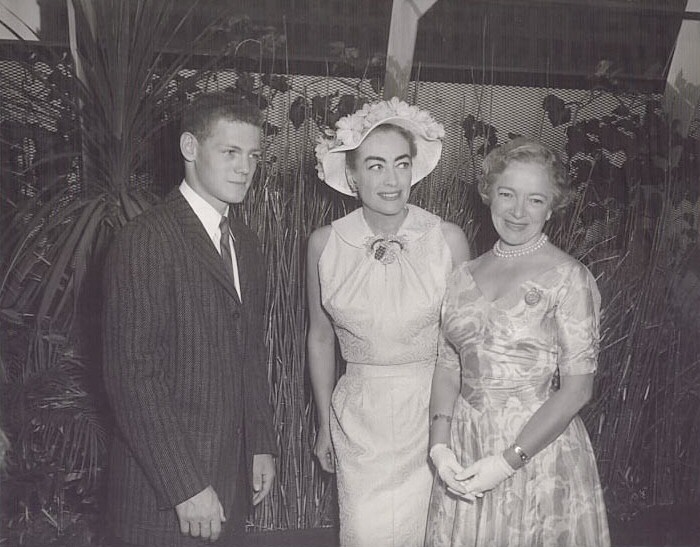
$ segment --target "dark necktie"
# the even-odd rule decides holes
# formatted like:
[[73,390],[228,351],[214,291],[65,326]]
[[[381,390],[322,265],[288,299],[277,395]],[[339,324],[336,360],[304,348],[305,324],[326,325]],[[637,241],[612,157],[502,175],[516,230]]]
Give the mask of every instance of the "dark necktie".
[[221,235],[220,242],[221,255],[225,266],[231,277],[231,280],[235,280],[233,268],[230,238],[230,228],[228,218],[222,215],[219,225]]

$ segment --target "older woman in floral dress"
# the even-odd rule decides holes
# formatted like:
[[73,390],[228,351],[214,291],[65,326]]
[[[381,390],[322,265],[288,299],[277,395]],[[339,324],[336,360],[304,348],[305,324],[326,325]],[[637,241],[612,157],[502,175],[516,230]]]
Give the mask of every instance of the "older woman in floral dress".
[[456,268],[448,281],[442,313],[442,340],[431,395],[431,456],[440,477],[433,490],[426,541],[428,547],[506,546],[537,547],[605,547],[610,545],[605,508],[595,460],[587,432],[577,413],[591,396],[597,363],[600,299],[595,280],[586,267],[550,243],[542,229],[554,212],[564,210],[572,192],[565,169],[556,153],[535,141],[519,138],[491,152],[485,160],[480,192],[488,205],[499,238],[492,250]]

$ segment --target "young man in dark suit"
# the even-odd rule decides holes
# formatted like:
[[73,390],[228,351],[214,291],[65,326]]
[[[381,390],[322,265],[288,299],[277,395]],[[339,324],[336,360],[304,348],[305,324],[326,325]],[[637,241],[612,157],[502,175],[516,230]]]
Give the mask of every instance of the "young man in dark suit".
[[229,204],[242,202],[251,184],[260,156],[261,116],[256,107],[239,102],[224,92],[198,95],[183,116],[180,149],[185,162],[185,180],[159,204],[131,221],[120,231],[108,257],[105,280],[104,375],[108,396],[116,418],[116,432],[110,455],[108,495],[108,520],[117,544],[162,547],[201,545],[204,540],[234,546],[244,529],[250,501],[258,504],[269,492],[275,473],[273,457],[276,447],[269,402],[264,337],[265,266],[257,237],[242,223],[229,217]]

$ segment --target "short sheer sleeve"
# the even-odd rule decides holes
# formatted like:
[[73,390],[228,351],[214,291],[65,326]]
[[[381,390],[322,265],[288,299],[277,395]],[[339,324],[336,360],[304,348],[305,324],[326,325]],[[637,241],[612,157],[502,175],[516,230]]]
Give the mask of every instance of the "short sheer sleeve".
[[578,262],[572,272],[566,279],[558,297],[557,306],[555,314],[559,349],[558,366],[560,375],[577,375],[596,372],[600,338],[599,330],[600,316],[600,295],[595,280],[589,270]]

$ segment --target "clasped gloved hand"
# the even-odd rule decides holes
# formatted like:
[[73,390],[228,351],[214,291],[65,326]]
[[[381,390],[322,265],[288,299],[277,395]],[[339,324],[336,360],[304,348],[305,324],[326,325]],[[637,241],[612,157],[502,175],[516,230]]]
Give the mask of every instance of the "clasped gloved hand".
[[481,496],[484,492],[494,488],[503,481],[513,475],[515,471],[501,454],[484,457],[480,459],[456,474],[454,478],[459,481],[465,491],[477,496]]
[[467,492],[461,482],[456,479],[457,474],[463,474],[465,470],[459,463],[454,452],[443,443],[437,443],[430,450],[430,458],[433,463],[440,478],[445,484],[450,492],[464,499],[471,501],[475,501],[475,496]]

